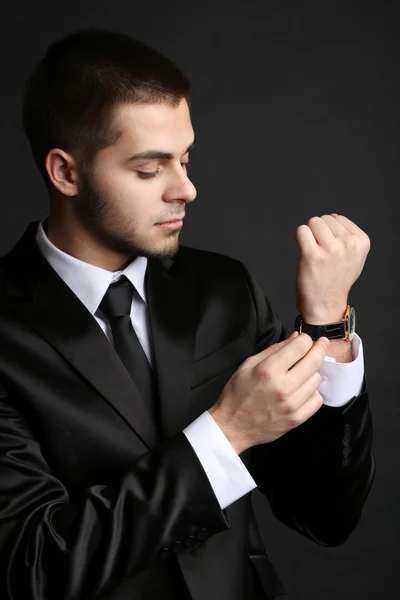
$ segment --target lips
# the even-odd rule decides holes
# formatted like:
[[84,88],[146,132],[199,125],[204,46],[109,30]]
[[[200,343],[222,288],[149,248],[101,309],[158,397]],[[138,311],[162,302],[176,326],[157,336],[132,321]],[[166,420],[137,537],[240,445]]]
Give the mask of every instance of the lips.
[[159,224],[163,224],[175,222],[180,221],[184,219],[184,216],[170,220],[162,222],[156,223]]

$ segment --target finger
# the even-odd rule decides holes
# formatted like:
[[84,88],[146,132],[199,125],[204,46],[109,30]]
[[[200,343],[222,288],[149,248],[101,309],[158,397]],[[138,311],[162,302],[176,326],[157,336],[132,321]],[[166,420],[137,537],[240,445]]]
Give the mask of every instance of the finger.
[[254,367],[255,366],[268,357],[272,355],[276,352],[281,348],[288,344],[291,340],[295,338],[299,335],[298,331],[294,331],[288,338],[282,341],[272,345],[258,353],[246,359],[246,365],[250,367]]
[[339,223],[350,233],[354,235],[360,236],[361,235],[366,235],[364,231],[360,228],[353,222],[345,216],[334,213],[332,215],[335,220]]
[[293,339],[299,335],[299,333],[296,329],[287,339],[287,341],[291,341],[289,340]]
[[294,423],[293,428],[297,427],[303,423],[316,413],[321,407],[323,404],[323,399],[320,393],[317,390],[307,401],[302,404],[296,412],[292,415],[291,419]]
[[308,222],[308,226],[311,230],[319,246],[325,248],[329,248],[333,241],[335,237],[328,224],[323,220],[319,217],[312,217]]
[[329,215],[322,215],[321,218],[330,228],[334,236],[339,239],[343,240],[347,240],[351,235],[349,231],[337,220],[333,216]]
[[268,361],[268,366],[271,371],[278,374],[283,373],[287,373],[291,366],[297,362],[309,351],[313,344],[311,337],[305,333],[301,333],[300,335],[293,339],[287,344],[272,355],[267,357],[264,362]]
[[317,242],[310,228],[306,225],[300,225],[296,230],[295,237],[300,249],[300,252],[302,255],[313,254],[318,247]]
[[297,389],[307,381],[312,375],[318,371],[328,351],[329,345],[329,341],[324,342],[324,338],[319,338],[313,345],[311,349],[289,370],[287,377],[288,384],[293,389]]
[[370,239],[366,232],[365,232],[349,219],[345,216],[334,213],[332,215],[335,219],[338,222],[349,231],[352,236],[357,239],[360,244],[361,249],[368,253],[370,249],[371,245]]
[[322,378],[318,371],[317,371],[291,394],[289,395],[288,399],[284,401],[286,405],[290,410],[294,412],[298,410],[318,389],[321,384]]

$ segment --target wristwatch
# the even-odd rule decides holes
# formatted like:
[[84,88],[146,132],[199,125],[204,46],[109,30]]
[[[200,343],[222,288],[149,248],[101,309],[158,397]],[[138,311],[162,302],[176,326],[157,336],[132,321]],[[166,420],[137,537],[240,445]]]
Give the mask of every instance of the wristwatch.
[[354,338],[356,317],[354,307],[347,305],[346,311],[343,320],[336,322],[318,325],[310,324],[303,321],[302,315],[298,315],[295,320],[295,330],[306,333],[314,340],[323,337],[330,339],[345,339],[346,341],[350,341]]

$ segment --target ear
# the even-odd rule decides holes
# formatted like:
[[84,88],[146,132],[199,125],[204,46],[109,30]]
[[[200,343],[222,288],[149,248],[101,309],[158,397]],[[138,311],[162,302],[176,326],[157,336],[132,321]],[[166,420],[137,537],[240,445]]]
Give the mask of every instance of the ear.
[[45,166],[51,182],[56,189],[63,195],[72,197],[78,195],[78,177],[75,159],[69,154],[58,148],[54,148],[49,151],[45,160]]

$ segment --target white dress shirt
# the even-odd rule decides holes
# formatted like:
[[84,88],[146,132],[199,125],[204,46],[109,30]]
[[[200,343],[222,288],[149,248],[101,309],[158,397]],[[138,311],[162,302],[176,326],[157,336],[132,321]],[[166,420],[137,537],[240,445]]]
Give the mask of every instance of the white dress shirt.
[[[98,308],[110,284],[125,275],[139,293],[141,300],[133,296],[131,311],[132,324],[150,364],[152,363],[149,341],[149,316],[144,281],[148,258],[140,256],[131,262],[124,270],[112,272],[84,262],[62,251],[52,244],[47,237],[42,224],[45,216],[38,226],[36,240],[41,252],[52,267],[70,288],[94,317],[112,344],[112,333],[107,319]],[[209,412],[205,411],[183,430],[197,455],[205,471],[222,510],[257,486],[247,468]],[[341,406],[360,393],[364,372],[363,349],[361,339],[356,334],[351,343],[353,361],[349,363],[337,363],[334,358],[326,357],[320,368],[322,379],[319,389],[325,404],[332,406]]]

